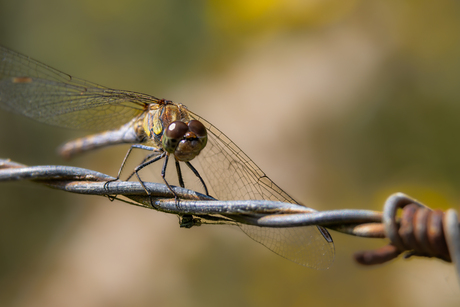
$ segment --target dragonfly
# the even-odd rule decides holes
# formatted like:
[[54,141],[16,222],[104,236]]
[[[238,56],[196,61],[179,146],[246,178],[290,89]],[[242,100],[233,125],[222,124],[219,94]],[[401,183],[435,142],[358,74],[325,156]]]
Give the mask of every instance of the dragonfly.
[[[216,198],[222,200],[271,200],[299,204],[270,179],[243,151],[222,132],[208,121],[191,111],[184,105],[149,95],[131,91],[117,90],[74,77],[0,45],[0,108],[28,117],[43,123],[66,128],[100,131],[94,134],[71,141],[60,147],[60,154],[65,157],[70,157],[83,152],[117,144],[132,144],[121,166],[133,148],[143,149],[151,152],[143,162],[137,166],[134,173],[148,193],[137,171],[152,163],[163,159],[162,176],[167,186],[171,189],[164,173],[169,157],[174,158],[180,185],[184,186],[179,164],[184,163],[199,179],[208,196],[208,187]],[[298,264],[317,269],[326,269],[333,263],[335,253],[333,239],[325,228],[318,226],[311,226],[280,228],[260,227],[238,223],[241,229],[251,238],[277,254]],[[202,168],[200,173],[190,162],[198,161]]]

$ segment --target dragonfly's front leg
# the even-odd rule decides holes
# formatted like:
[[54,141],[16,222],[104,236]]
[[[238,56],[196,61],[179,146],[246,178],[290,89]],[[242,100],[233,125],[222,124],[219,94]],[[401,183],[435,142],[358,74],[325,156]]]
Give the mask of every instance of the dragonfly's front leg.
[[195,175],[200,181],[204,189],[207,196],[210,196],[208,192],[208,191],[207,187],[204,181],[199,173],[193,166],[190,162],[185,162],[186,164],[192,171]]
[[[178,206],[179,198],[177,194],[174,191],[169,184],[166,179],[166,169],[169,158],[169,154],[165,154],[165,159],[161,173],[161,175],[165,183],[171,192],[174,194],[176,202],[176,206]],[[178,171],[180,175],[179,180],[181,186],[182,188],[184,184],[182,178],[182,177],[180,173],[180,169],[179,167]]]
[[[199,173],[193,166],[190,162],[185,162],[186,164],[192,171],[195,175],[200,181],[204,189],[207,196],[210,196],[206,185],[204,181]],[[185,184],[184,183],[180,166],[179,162],[176,158],[175,162],[176,168],[180,186],[183,188],[185,188]]]
[[182,188],[185,188],[184,180],[183,179],[181,170],[179,162],[176,158],[175,160],[175,164],[178,178],[179,183]]

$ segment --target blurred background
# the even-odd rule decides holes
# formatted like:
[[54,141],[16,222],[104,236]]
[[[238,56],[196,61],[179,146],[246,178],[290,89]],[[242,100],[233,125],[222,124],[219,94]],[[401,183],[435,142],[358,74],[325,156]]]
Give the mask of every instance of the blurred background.
[[[137,91],[183,103],[221,129],[253,159],[279,186],[300,202],[319,210],[360,208],[380,211],[386,198],[392,193],[402,191],[437,209],[458,208],[460,196],[460,148],[458,141],[460,102],[460,4],[455,1],[330,0],[204,1],[93,1],[17,0],[0,2],[0,43],[74,76],[114,88]],[[335,305],[412,306],[459,306],[459,285],[452,266],[437,260],[423,259],[397,260],[379,267],[363,268],[352,261],[353,252],[382,246],[386,241],[350,237],[332,232],[336,246],[336,261],[328,271],[317,271],[296,265],[276,255],[251,240],[237,228],[210,226],[180,229],[176,217],[96,197],[68,194],[26,182],[0,183],[0,306],[276,306]],[[56,146],[86,132],[58,129],[1,111],[0,116],[0,157],[30,165],[61,164],[75,165],[115,175],[127,149],[123,146],[101,150],[66,162],[55,153]]]

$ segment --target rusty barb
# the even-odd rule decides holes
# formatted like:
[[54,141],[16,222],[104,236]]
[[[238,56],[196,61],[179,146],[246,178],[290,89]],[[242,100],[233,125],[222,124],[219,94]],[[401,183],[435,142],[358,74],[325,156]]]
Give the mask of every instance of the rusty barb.
[[317,225],[351,235],[372,238],[387,238],[391,243],[379,249],[355,253],[355,258],[358,263],[368,265],[385,263],[404,253],[405,258],[414,256],[427,257],[435,257],[454,264],[460,279],[460,232],[458,216],[456,210],[450,209],[445,212],[431,209],[402,193],[396,193],[390,196],[385,203],[383,212],[351,209],[336,210],[319,212],[300,205],[263,200],[257,201],[220,201],[208,196],[183,188],[172,187],[181,200],[177,202],[174,195],[164,184],[152,183],[144,183],[151,195],[147,195],[139,182],[116,181],[105,184],[114,177],[86,169],[66,166],[36,166],[30,167],[7,160],[0,160],[0,181],[30,180],[73,193],[99,195],[124,201],[130,204],[178,215],[181,219],[181,227],[198,226],[202,224],[232,224],[241,223],[265,227],[295,227]]

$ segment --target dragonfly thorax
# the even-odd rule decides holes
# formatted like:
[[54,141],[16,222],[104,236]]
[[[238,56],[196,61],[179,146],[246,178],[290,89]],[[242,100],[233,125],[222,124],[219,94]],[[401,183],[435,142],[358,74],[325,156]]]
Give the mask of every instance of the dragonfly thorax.
[[143,129],[147,137],[149,143],[156,147],[162,147],[161,139],[165,131],[173,121],[180,121],[189,122],[190,120],[188,115],[188,111],[185,106],[168,101],[159,100],[162,103],[153,103],[149,105],[142,120],[143,122]]

